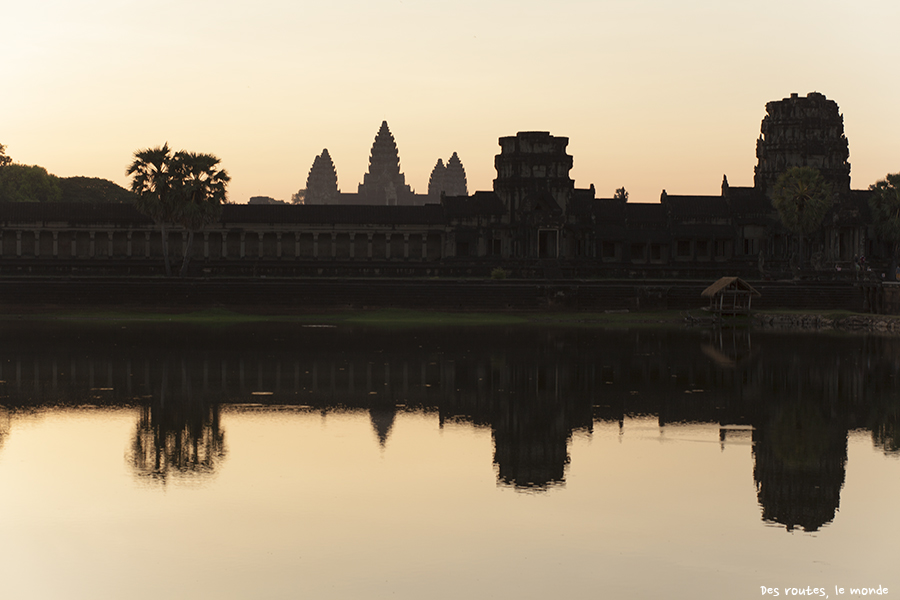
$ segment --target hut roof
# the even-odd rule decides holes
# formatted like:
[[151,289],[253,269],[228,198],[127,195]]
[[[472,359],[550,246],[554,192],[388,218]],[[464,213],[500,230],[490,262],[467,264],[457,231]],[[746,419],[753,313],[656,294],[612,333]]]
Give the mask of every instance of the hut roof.
[[744,291],[756,296],[761,296],[760,292],[738,277],[723,277],[701,292],[701,297],[713,297],[727,289],[735,291]]

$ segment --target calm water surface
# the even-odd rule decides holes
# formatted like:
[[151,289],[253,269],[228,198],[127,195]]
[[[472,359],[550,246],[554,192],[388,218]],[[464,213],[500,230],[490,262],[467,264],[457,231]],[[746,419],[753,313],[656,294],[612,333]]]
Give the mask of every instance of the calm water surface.
[[888,588],[888,596],[900,596],[897,541],[900,537],[900,340],[876,337],[725,332],[527,328],[377,330],[289,325],[212,328],[8,323],[0,327],[0,596],[11,599],[212,598],[762,598],[762,588],[822,588],[829,598],[851,597],[851,588]]

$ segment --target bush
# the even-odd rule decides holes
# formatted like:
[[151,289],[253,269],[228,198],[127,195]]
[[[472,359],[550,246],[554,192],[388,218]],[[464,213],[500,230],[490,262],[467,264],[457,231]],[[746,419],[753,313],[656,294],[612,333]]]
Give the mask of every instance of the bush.
[[500,267],[496,267],[498,268],[493,269],[491,273],[491,279],[500,280],[508,278],[510,274],[510,272]]

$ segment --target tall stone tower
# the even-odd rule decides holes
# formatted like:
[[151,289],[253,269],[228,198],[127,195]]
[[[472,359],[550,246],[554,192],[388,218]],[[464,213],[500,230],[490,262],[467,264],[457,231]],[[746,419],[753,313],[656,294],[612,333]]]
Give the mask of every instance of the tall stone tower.
[[779,174],[795,166],[807,166],[817,168],[836,193],[843,195],[850,190],[850,170],[848,142],[844,134],[843,119],[837,104],[819,93],[813,92],[802,98],[795,94],[782,100],[769,102],[766,106],[767,114],[761,123],[761,134],[757,144],[758,163],[755,169],[754,186],[771,198]]
[[514,137],[503,137],[498,140],[502,152],[495,157],[496,178],[493,185],[495,193],[500,197],[513,223],[523,220],[536,209],[546,213],[564,214],[566,210],[568,201],[574,190],[574,181],[568,176],[574,159],[566,153],[568,138],[551,136],[548,132],[520,132]]
[[440,200],[441,193],[445,191],[444,184],[446,173],[446,168],[442,159],[439,158],[430,176],[429,181],[428,193],[429,199],[435,201]]
[[467,196],[468,194],[466,173],[462,163],[455,151],[447,162],[444,182],[445,194],[449,196]]
[[435,200],[439,200],[442,194],[449,196],[468,196],[467,182],[465,170],[456,152],[454,152],[445,166],[441,158],[438,160],[430,176],[428,192],[429,198]]
[[322,154],[315,158],[309,173],[306,185],[305,204],[327,204],[332,203],[336,200],[339,193],[336,170],[327,148],[323,150]]
[[364,181],[358,186],[358,193],[365,198],[365,203],[390,205],[403,204],[403,199],[413,194],[410,188],[405,181],[405,175],[400,172],[400,164],[398,150],[396,144],[386,121],[383,121],[374,141],[371,152],[368,171],[364,176]]

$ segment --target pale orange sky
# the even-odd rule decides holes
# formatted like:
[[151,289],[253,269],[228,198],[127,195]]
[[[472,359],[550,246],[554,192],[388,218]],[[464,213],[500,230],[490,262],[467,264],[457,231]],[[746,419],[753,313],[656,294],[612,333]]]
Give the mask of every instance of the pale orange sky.
[[459,153],[467,172],[470,191],[491,189],[499,137],[534,129],[568,137],[576,187],[596,186],[598,196],[611,196],[616,188],[626,186],[633,201],[655,202],[663,188],[674,194],[716,194],[725,173],[732,185],[752,185],[756,139],[767,101],[818,90],[840,105],[850,146],[852,187],[863,188],[900,168],[900,80],[893,74],[900,59],[896,31],[900,10],[897,0],[757,0],[559,0],[553,3],[533,0],[333,0],[329,2],[164,0],[158,2],[33,0],[3,7],[0,27],[4,55],[0,65],[0,142],[16,162],[42,165],[55,175],[103,177],[128,186],[124,171],[135,149],[163,144],[217,154],[231,174],[230,201],[245,202],[255,194],[285,199],[304,186],[313,158],[326,147],[335,161],[341,190],[354,193],[366,170],[372,142],[382,120],[387,120],[398,144],[402,169],[413,188],[424,194],[435,160]]

